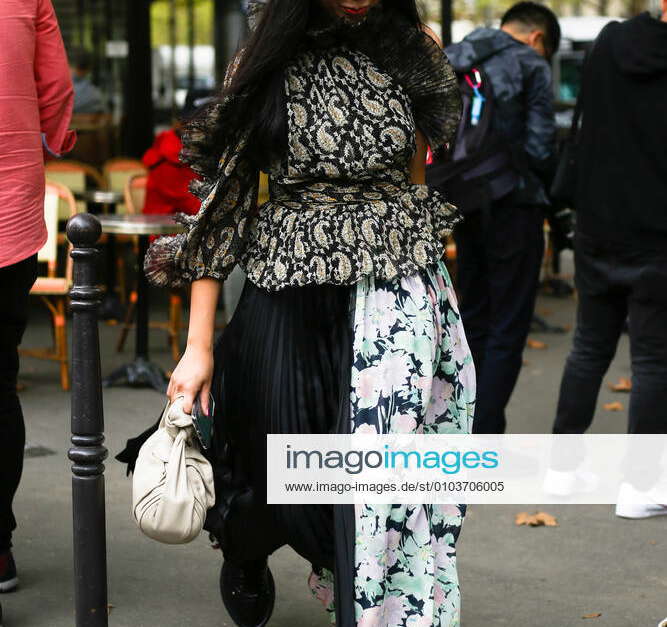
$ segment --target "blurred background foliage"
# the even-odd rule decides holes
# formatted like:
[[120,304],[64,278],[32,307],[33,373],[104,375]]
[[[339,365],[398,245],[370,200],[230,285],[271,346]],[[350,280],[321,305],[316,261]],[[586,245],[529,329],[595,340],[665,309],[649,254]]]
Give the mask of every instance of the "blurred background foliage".
[[[188,11],[194,11],[194,37],[196,46],[209,44],[213,41],[214,18],[214,9],[212,0],[194,0],[193,9],[189,8],[185,0],[152,0],[153,46],[170,45],[172,41],[172,28],[177,44],[187,44],[189,40],[188,25]],[[651,8],[652,0],[551,0],[544,3],[551,8],[560,16],[595,15],[621,17],[629,17]],[[469,21],[476,25],[483,24],[492,25],[516,0],[454,0],[454,19]],[[441,0],[418,0],[425,20],[439,25],[441,12]]]
[[[552,0],[544,3],[551,8],[560,16],[574,16],[593,15],[623,17],[630,17],[650,8],[653,3],[649,0]],[[453,12],[455,20],[468,20],[478,24],[490,24],[499,19],[502,15],[516,0],[454,0]],[[441,0],[420,0],[420,4],[427,21],[439,22]]]
[[[191,9],[194,13],[194,45],[210,45],[214,37],[214,5],[212,0],[194,0],[192,10],[185,0],[153,0],[151,8],[152,34],[152,46],[171,45],[171,29],[174,28],[175,35],[177,44],[187,44],[189,40],[189,18],[188,13]],[[172,24],[172,6],[174,19]]]

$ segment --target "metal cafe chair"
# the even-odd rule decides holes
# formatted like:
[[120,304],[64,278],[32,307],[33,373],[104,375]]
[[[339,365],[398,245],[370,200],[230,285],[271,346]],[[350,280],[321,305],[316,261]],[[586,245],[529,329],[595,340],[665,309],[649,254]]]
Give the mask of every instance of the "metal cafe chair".
[[[47,162],[45,166],[47,178],[51,181],[65,185],[71,192],[76,193],[84,192],[89,189],[89,182],[92,182],[94,188],[99,189],[105,189],[106,185],[105,179],[99,171],[92,166],[78,161],[70,160],[56,160]],[[69,216],[69,208],[66,202],[61,201],[59,207],[59,220],[66,221]],[[87,209],[85,201],[81,200],[76,202],[78,212],[85,212]]]
[[72,260],[69,254],[72,245],[68,245],[63,274],[58,274],[58,231],[59,217],[63,215],[60,207],[64,204],[68,209],[68,218],[77,213],[77,205],[71,192],[66,186],[47,179],[45,193],[44,212],[48,235],[47,241],[38,254],[38,262],[46,264],[46,276],[39,275],[29,294],[39,297],[49,310],[51,317],[53,336],[53,346],[49,348],[21,349],[22,355],[59,362],[60,368],[60,382],[63,390],[69,390],[69,367],[66,314],[67,303],[72,282]]
[[[135,159],[124,157],[116,157],[105,162],[103,169],[107,189],[124,193],[128,183],[134,177],[147,174],[147,170],[141,161]],[[116,206],[116,214],[131,213],[140,213],[140,211],[131,211],[126,202]],[[143,206],[142,202],[139,206]]]

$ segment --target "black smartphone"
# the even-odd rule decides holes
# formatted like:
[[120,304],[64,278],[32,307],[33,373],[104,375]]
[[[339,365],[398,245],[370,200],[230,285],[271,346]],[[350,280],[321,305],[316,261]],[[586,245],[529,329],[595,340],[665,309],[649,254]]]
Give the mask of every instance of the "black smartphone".
[[203,410],[198,395],[193,404],[192,413],[192,422],[198,439],[203,450],[208,451],[211,447],[214,429],[214,421],[215,405],[213,397],[209,394],[209,415],[205,414]]

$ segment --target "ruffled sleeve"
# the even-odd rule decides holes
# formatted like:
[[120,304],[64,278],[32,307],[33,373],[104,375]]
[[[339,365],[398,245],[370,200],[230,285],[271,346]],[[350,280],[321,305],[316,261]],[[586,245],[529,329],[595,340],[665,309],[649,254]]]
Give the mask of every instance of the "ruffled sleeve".
[[236,265],[243,250],[250,222],[257,205],[259,171],[245,155],[247,136],[245,135],[225,150],[220,161],[217,180],[210,184],[202,180],[194,191],[202,200],[201,208],[194,217],[179,213],[176,220],[186,227],[186,232],[179,235],[159,238],[151,246],[146,257],[144,268],[147,278],[153,285],[178,287],[203,278],[226,279]]
[[453,138],[459,123],[462,109],[462,100],[456,75],[444,52],[439,46],[426,32],[414,30],[408,31],[407,41],[403,46],[388,50],[384,63],[385,67],[392,68],[394,74],[411,98],[416,124],[425,136],[430,147],[434,151],[444,147]]
[[[192,168],[199,177],[190,184],[190,191],[201,200],[201,207],[196,215],[177,214],[176,221],[186,227],[185,233],[157,239],[148,250],[144,265],[144,270],[148,281],[157,286],[178,287],[203,278],[226,279],[238,262],[245,246],[251,220],[256,210],[259,182],[259,170],[247,155],[248,132],[233,131],[234,124],[225,124],[231,99],[239,97],[226,96],[211,104],[189,123],[184,132],[181,160]],[[243,54],[242,49],[228,66],[223,89],[228,87]],[[215,151],[218,146],[222,147],[222,155]]]
[[363,28],[350,28],[342,20],[337,28],[326,30],[314,30],[310,31],[311,45],[320,47],[330,45],[332,41],[349,41],[350,45],[364,53],[400,84],[410,98],[415,122],[434,152],[444,147],[454,136],[462,113],[462,100],[456,75],[444,52],[432,37],[406,20],[402,13],[378,5],[371,10]]

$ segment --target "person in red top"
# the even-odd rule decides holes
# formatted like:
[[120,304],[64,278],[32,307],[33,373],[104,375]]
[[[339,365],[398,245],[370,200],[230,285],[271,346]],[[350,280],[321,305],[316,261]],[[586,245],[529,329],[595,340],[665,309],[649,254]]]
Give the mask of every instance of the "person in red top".
[[180,135],[180,124],[177,123],[172,129],[160,133],[156,138],[153,145],[144,155],[142,161],[149,171],[144,209],[142,213],[151,214],[168,214],[178,212],[196,214],[200,207],[200,200],[189,192],[189,184],[196,175],[188,166],[180,162],[179,156],[182,146]]
[[72,112],[74,94],[66,54],[51,0],[1,0],[0,5],[0,186],[0,281],[4,303],[0,310],[0,592],[8,592],[17,586],[18,580],[11,550],[11,539],[16,523],[12,510],[12,502],[21,477],[25,436],[24,420],[16,389],[19,365],[18,350],[27,322],[28,296],[37,274],[37,253],[48,239],[44,219],[45,159],[59,156],[72,148],[76,139],[74,132],[68,130]]

